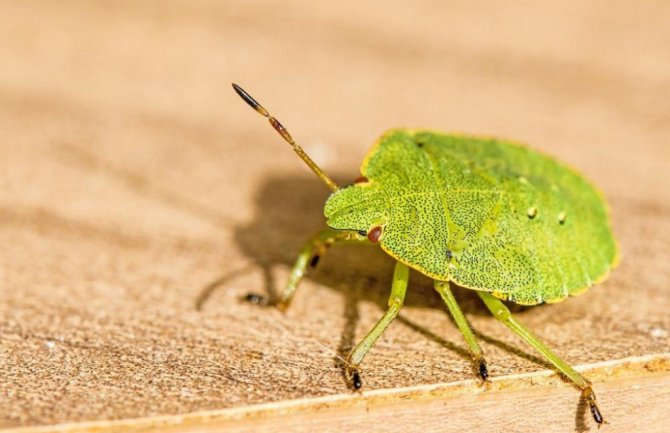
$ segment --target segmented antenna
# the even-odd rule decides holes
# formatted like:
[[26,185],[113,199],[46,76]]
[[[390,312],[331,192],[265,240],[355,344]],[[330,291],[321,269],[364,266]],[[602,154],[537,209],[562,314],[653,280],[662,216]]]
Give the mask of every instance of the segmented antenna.
[[257,101],[243,89],[235,83],[231,83],[236,93],[249,105],[257,112],[268,119],[273,128],[291,145],[296,153],[310,168],[333,192],[339,189],[339,188],[335,182],[328,176],[321,169],[305,152],[293,139],[289,132],[286,129],[275,117],[271,116],[267,110]]

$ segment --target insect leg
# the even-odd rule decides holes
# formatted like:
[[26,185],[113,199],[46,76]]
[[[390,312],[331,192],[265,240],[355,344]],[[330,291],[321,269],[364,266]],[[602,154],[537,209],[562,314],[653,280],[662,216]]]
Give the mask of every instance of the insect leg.
[[599,424],[603,424],[603,418],[598,407],[595,394],[592,388],[591,383],[553,352],[533,334],[513,317],[507,307],[498,299],[486,292],[480,291],[476,291],[480,297],[494,316],[496,318],[521,337],[539,352],[576,386],[582,391],[582,396],[588,404],[594,420]]
[[315,268],[321,257],[332,244],[338,243],[368,243],[367,238],[354,232],[325,229],[315,234],[305,243],[294,264],[287,282],[279,296],[277,307],[283,310],[287,308],[298,285],[301,280],[307,272],[308,267]]
[[484,360],[483,352],[468,322],[458,304],[449,286],[449,282],[435,280],[434,283],[435,290],[439,293],[449,310],[456,324],[463,336],[469,348],[477,370],[481,378],[486,381],[489,376],[485,359]]
[[357,389],[362,385],[358,368],[369,350],[398,314],[403,304],[409,277],[409,270],[408,266],[400,262],[396,262],[393,278],[391,294],[388,301],[388,309],[366,336],[353,350],[348,358],[348,364],[347,368],[349,377],[352,379],[353,386]]

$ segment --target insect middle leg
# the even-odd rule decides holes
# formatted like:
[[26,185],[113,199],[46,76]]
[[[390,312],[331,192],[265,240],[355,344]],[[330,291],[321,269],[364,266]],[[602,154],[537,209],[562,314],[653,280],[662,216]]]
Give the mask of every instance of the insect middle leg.
[[294,264],[287,282],[279,296],[277,303],[277,307],[282,310],[287,308],[298,285],[307,272],[308,267],[315,268],[321,257],[331,245],[335,244],[350,243],[369,243],[367,238],[355,232],[347,231],[339,231],[331,229],[324,229],[315,234],[305,243]]
[[354,388],[359,389],[362,385],[359,371],[359,367],[369,350],[397,316],[404,302],[405,295],[409,277],[409,270],[408,266],[400,262],[396,262],[393,278],[391,293],[388,302],[388,309],[366,336],[353,350],[348,358],[347,372],[352,381]]
[[603,424],[603,418],[597,404],[595,395],[591,383],[564,361],[560,358],[532,333],[512,316],[508,308],[498,299],[486,292],[481,291],[477,291],[477,293],[494,316],[496,318],[521,337],[539,352],[578,388],[582,391],[582,396],[588,404],[592,415],[595,421],[599,424]]
[[456,324],[463,336],[468,346],[477,370],[482,380],[486,381],[489,376],[485,359],[481,348],[468,322],[458,304],[449,286],[449,282],[435,280],[434,283],[435,290],[439,293],[450,312]]

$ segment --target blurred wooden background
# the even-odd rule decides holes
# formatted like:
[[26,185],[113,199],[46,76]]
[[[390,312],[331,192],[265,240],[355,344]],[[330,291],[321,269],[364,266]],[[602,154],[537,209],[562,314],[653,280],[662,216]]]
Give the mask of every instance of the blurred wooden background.
[[280,287],[304,238],[324,224],[320,211],[328,193],[269,127],[231,92],[230,81],[244,85],[280,119],[322,167],[342,182],[352,181],[371,142],[389,127],[411,126],[494,135],[524,141],[577,167],[604,190],[612,205],[615,231],[622,244],[622,263],[609,280],[580,297],[559,304],[522,310],[517,316],[573,365],[582,365],[595,382],[609,431],[657,431],[670,414],[670,314],[670,252],[670,4],[664,1],[498,2],[469,1],[363,2],[237,1],[23,1],[0,1],[0,426],[11,429],[89,430],[172,429],[288,430],[463,431],[596,431],[575,390],[559,380],[523,343],[488,315],[473,295],[462,289],[457,295],[482,340],[495,382],[488,392],[476,386],[464,343],[426,279],[415,274],[403,313],[365,360],[363,394],[352,393],[346,386],[339,361],[381,315],[388,293],[393,263],[380,252],[351,247],[333,251],[303,284],[287,314],[239,301],[248,292],[268,293]]

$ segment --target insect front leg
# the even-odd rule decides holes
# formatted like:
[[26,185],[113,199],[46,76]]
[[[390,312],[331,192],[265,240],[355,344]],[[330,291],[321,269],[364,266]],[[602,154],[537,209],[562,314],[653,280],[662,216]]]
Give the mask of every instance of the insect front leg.
[[334,244],[351,243],[368,243],[367,238],[355,232],[347,231],[339,231],[331,229],[325,229],[315,234],[305,243],[294,264],[287,282],[279,296],[277,303],[277,307],[283,311],[287,308],[299,283],[306,274],[308,269],[316,267],[320,259],[329,247]]
[[476,369],[482,380],[487,381],[489,376],[486,362],[484,358],[483,352],[468,322],[458,304],[449,286],[449,282],[435,280],[434,283],[435,290],[439,293],[449,310],[456,324],[463,336],[468,346],[475,365]]
[[360,376],[359,367],[364,358],[370,349],[390,324],[397,316],[404,302],[409,276],[409,270],[408,266],[400,262],[396,262],[393,278],[391,293],[388,302],[388,309],[362,341],[354,348],[348,358],[347,372],[352,381],[354,388],[359,389],[362,385]]
[[513,317],[507,307],[498,299],[486,292],[480,291],[476,291],[480,297],[494,316],[496,318],[521,337],[539,352],[576,386],[582,391],[582,396],[588,404],[594,420],[601,425],[604,421],[596,401],[596,397],[592,387],[591,383],[553,352],[533,334]]

